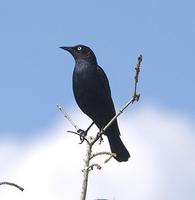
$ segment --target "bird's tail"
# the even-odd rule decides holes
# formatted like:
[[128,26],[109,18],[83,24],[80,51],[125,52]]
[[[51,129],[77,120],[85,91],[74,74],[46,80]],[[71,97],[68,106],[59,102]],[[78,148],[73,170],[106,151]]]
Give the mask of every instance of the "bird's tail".
[[109,143],[110,144],[111,152],[116,154],[116,157],[114,157],[118,162],[127,161],[129,159],[130,155],[128,151],[122,141],[119,135],[120,134],[116,134],[111,133],[107,134],[107,135]]

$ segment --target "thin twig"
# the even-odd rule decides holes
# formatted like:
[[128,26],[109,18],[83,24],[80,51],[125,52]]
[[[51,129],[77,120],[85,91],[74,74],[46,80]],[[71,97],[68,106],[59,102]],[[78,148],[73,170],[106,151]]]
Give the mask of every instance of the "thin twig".
[[137,94],[137,88],[138,78],[141,66],[142,59],[142,55],[140,54],[137,59],[136,67],[135,68],[134,85],[134,91],[133,96],[119,111],[107,124],[97,135],[96,137],[92,143],[94,144],[105,132],[111,125],[123,112],[128,106],[132,104],[136,101],[139,101],[140,95],[141,94]]
[[135,82],[134,92],[134,96],[137,96],[137,88],[138,78],[141,66],[142,59],[142,55],[140,54],[137,59],[137,63],[135,69],[135,74],[134,78]]
[[76,130],[78,133],[79,130],[78,126],[75,124],[68,114],[64,111],[63,107],[61,107],[61,106],[57,104],[56,106],[58,107],[59,111],[63,113],[64,116]]
[[135,82],[134,83],[135,87],[134,88],[134,92],[133,96],[119,111],[111,120],[102,130],[103,134],[110,126],[123,112],[129,105],[134,103],[134,101],[139,101],[140,95],[141,94],[137,94],[137,88],[138,78],[140,70],[142,59],[142,55],[139,55],[137,59],[137,63],[135,69],[135,74],[134,78]]
[[90,170],[88,171],[93,170],[94,166],[95,167],[99,170],[101,170],[101,168],[102,168],[99,164],[95,163],[88,166],[88,167],[82,170],[83,173],[85,170]]
[[14,183],[5,181],[4,182],[0,182],[0,185],[5,185],[3,184],[13,186],[17,188],[21,191],[23,192],[24,190],[24,188]]
[[117,155],[114,153],[104,151],[102,152],[98,152],[91,155],[90,160],[97,156],[102,155],[108,155],[114,157]]
[[116,154],[112,153],[112,155],[110,155],[110,157],[105,160],[104,163],[108,163],[113,157],[116,157]]

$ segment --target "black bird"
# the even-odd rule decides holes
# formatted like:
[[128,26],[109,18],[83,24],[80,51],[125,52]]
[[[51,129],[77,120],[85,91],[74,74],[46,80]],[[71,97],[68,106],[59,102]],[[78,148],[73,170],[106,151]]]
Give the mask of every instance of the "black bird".
[[[79,45],[71,47],[59,47],[69,52],[74,58],[76,63],[73,74],[73,90],[76,101],[81,110],[93,120],[93,121],[100,130],[115,116],[115,110],[113,102],[111,95],[111,92],[108,80],[106,75],[102,68],[98,66],[95,54],[93,52],[89,47],[82,45]],[[120,133],[116,119],[109,128],[105,131],[105,135],[109,138],[108,139],[112,153],[116,153],[116,160],[120,162],[123,161],[127,161],[130,155],[120,138]]]

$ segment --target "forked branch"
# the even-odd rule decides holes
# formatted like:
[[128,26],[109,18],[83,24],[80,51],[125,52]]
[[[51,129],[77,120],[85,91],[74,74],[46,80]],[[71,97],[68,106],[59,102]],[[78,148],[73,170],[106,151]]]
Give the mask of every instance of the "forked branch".
[[[57,105],[58,109],[62,112],[64,116],[76,130],[76,132],[72,131],[67,131],[69,132],[80,136],[80,139],[84,139],[81,142],[86,141],[87,145],[86,156],[84,160],[84,169],[82,170],[83,174],[83,179],[81,196],[80,200],[85,200],[86,198],[87,187],[88,183],[88,179],[89,171],[94,169],[93,168],[95,167],[100,170],[102,168],[99,164],[95,163],[94,164],[90,164],[90,162],[94,157],[102,155],[107,155],[110,157],[104,161],[106,163],[112,158],[116,156],[116,154],[108,152],[99,152],[92,154],[92,148],[95,143],[100,139],[102,138],[102,136],[105,132],[111,125],[123,112],[128,106],[132,104],[136,101],[139,101],[140,96],[141,95],[137,93],[137,87],[139,74],[142,60],[142,55],[138,55],[137,62],[135,67],[134,84],[134,92],[132,97],[107,124],[103,129],[98,132],[95,138],[89,137],[81,136],[81,133],[85,133],[85,131],[82,131],[73,121],[70,117],[64,110],[61,106]],[[91,128],[91,124],[87,130],[87,131]]]

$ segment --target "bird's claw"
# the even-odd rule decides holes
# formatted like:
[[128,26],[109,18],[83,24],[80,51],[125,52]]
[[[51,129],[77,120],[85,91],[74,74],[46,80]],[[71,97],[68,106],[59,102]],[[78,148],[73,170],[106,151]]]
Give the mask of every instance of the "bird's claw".
[[99,142],[99,146],[103,141],[104,143],[103,139],[102,135],[101,137],[100,135]]
[[99,140],[99,146],[103,141],[103,139],[101,131],[99,132],[98,132],[97,136]]
[[80,129],[76,132],[79,133],[80,137],[80,143],[81,145],[84,141],[84,139],[87,135],[87,132],[82,130],[83,129]]

